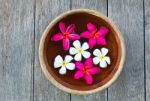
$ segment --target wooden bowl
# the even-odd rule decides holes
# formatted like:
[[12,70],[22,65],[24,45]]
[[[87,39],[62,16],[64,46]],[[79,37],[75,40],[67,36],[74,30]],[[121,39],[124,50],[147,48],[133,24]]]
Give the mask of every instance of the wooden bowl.
[[[100,91],[106,88],[112,84],[116,79],[119,75],[123,67],[124,62],[125,58],[125,47],[123,38],[120,31],[118,29],[107,17],[96,11],[85,9],[78,9],[70,11],[69,11],[62,14],[54,19],[48,26],[45,30],[40,41],[39,50],[39,58],[41,66],[42,69],[46,77],[57,87],[62,90],[70,93],[77,94],[81,95],[94,93],[98,91]],[[111,58],[111,65],[109,65],[106,69],[102,69],[101,73],[98,74],[93,76],[94,78],[94,83],[91,85],[87,85],[84,80],[84,79],[77,80],[73,79],[74,71],[70,71],[65,75],[61,75],[59,74],[57,69],[54,69],[53,65],[54,59],[57,55],[61,55],[64,56],[69,53],[64,51],[62,46],[59,42],[55,42],[51,41],[51,36],[58,32],[59,32],[58,24],[61,20],[65,22],[67,26],[73,23],[77,26],[76,27],[75,32],[79,32],[78,33],[82,32],[86,30],[86,25],[89,21],[90,22],[94,23],[97,27],[98,28],[101,26],[106,26],[110,31],[106,38],[107,38],[107,45],[103,47],[105,47],[109,49],[108,57],[109,55]],[[100,48],[103,46],[99,46],[95,48]]]

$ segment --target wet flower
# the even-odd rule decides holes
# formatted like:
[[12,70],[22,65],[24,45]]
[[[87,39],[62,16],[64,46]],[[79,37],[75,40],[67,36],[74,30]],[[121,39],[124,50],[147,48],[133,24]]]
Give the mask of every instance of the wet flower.
[[80,62],[76,62],[75,65],[78,70],[75,72],[74,79],[79,79],[83,77],[84,77],[85,80],[87,84],[92,84],[93,83],[93,79],[92,75],[94,75],[100,72],[100,68],[98,67],[94,67],[93,64],[92,58],[88,58],[87,60],[86,58],[85,64],[84,64]]
[[89,58],[91,54],[89,54],[91,53],[86,50],[89,49],[89,46],[87,42],[84,42],[82,45],[82,47],[80,42],[81,41],[77,40],[73,42],[73,46],[75,47],[71,47],[69,50],[69,52],[71,55],[75,55],[74,58],[76,61],[81,61],[82,60],[82,56],[85,58]]
[[108,49],[106,48],[102,48],[101,50],[97,49],[94,50],[93,55],[97,57],[95,57],[93,58],[93,62],[96,66],[99,62],[99,66],[102,68],[106,68],[108,63],[109,65],[111,63],[110,58],[111,57],[106,56],[108,52]]
[[81,37],[88,38],[89,39],[89,43],[88,41],[90,48],[93,48],[96,44],[96,43],[100,45],[106,45],[106,41],[105,36],[108,34],[109,30],[105,27],[101,27],[97,32],[97,29],[95,25],[91,23],[88,23],[87,26],[88,30],[84,32],[81,33]]
[[75,64],[70,62],[74,59],[69,55],[66,55],[64,61],[63,58],[59,55],[57,56],[56,57],[54,61],[54,68],[60,68],[59,71],[60,74],[63,75],[67,73],[67,69],[70,70],[74,70],[75,68]]
[[76,25],[72,24],[68,27],[66,28],[64,23],[62,22],[60,22],[59,25],[60,31],[62,31],[52,36],[51,40],[54,41],[58,41],[63,40],[63,44],[64,50],[68,50],[70,46],[70,40],[72,40],[72,41],[80,39],[80,36],[79,35],[74,33],[74,30],[75,26]]

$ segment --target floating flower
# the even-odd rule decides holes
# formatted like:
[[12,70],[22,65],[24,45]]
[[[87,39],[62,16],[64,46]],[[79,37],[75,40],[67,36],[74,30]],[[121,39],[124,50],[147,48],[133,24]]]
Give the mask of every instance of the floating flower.
[[97,32],[97,29],[95,25],[91,23],[88,23],[87,26],[88,30],[82,33],[81,32],[81,36],[85,38],[89,38],[89,43],[88,41],[90,48],[93,48],[96,44],[97,43],[100,45],[106,45],[106,41],[104,37],[106,36],[109,31],[106,27],[101,27]]
[[73,46],[75,47],[71,47],[69,51],[69,52],[71,55],[75,55],[74,58],[76,61],[81,61],[82,60],[82,56],[85,58],[89,58],[91,54],[89,54],[91,53],[85,50],[89,49],[89,46],[87,42],[84,42],[82,46],[81,45],[80,41],[78,40],[77,40],[73,42]]
[[93,67],[93,63],[92,58],[88,58],[85,62],[85,64],[80,63],[82,62],[77,62],[75,63],[76,67],[76,68],[79,70],[75,72],[74,79],[79,79],[83,77],[84,77],[85,80],[87,84],[92,84],[93,83],[93,79],[92,75],[96,74],[100,72],[100,68],[98,67]]
[[111,63],[110,58],[111,57],[106,56],[108,52],[108,49],[106,48],[102,48],[101,51],[99,49],[95,49],[93,53],[96,57],[93,58],[93,62],[96,66],[99,62],[99,66],[102,68],[106,68],[108,63],[109,65]]
[[75,68],[75,64],[70,62],[74,59],[69,55],[66,55],[64,61],[63,58],[59,55],[57,56],[56,57],[54,61],[54,68],[58,68],[61,67],[59,71],[60,74],[63,75],[67,73],[67,70],[66,69],[70,70],[74,70]]
[[72,40],[72,41],[80,39],[80,36],[79,35],[74,33],[74,30],[75,26],[76,25],[72,24],[68,27],[67,26],[67,30],[64,23],[62,21],[61,23],[60,21],[59,26],[61,33],[58,33],[51,37],[53,38],[50,40],[54,41],[58,41],[63,40],[63,44],[64,50],[68,50],[70,46],[70,41],[68,40]]

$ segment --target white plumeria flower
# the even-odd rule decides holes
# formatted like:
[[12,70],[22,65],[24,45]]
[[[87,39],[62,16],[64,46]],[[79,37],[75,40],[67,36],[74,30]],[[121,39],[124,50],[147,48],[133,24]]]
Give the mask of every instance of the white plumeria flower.
[[89,54],[91,53],[85,50],[89,49],[89,46],[87,42],[84,42],[82,45],[82,47],[80,42],[81,41],[77,40],[73,42],[73,46],[75,47],[71,47],[69,51],[69,52],[71,55],[75,55],[74,58],[76,61],[81,61],[82,60],[82,56],[85,58],[89,58],[91,54]]
[[63,58],[59,55],[57,55],[54,61],[54,68],[58,68],[61,67],[59,71],[60,74],[63,75],[67,73],[67,70],[66,69],[70,70],[74,70],[75,68],[75,64],[70,62],[73,60],[73,57],[69,55],[66,55],[64,61]]
[[106,56],[108,52],[108,49],[106,48],[102,48],[101,51],[99,49],[95,49],[93,53],[94,56],[97,56],[93,58],[93,62],[96,66],[99,62],[99,66],[102,68],[106,68],[108,63],[109,65],[111,63],[110,58],[111,57]]

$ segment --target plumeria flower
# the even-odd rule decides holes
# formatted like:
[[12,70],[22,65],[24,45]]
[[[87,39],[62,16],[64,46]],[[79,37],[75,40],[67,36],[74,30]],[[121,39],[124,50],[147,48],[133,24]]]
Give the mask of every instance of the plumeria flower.
[[85,64],[83,64],[80,62],[76,62],[75,65],[78,70],[78,71],[75,72],[74,79],[79,79],[83,77],[84,77],[85,80],[87,84],[92,84],[93,83],[93,79],[92,75],[96,74],[100,72],[100,68],[98,67],[93,67],[93,63],[92,58],[88,58],[85,62]]
[[74,30],[75,26],[76,25],[72,24],[68,27],[67,26],[67,30],[64,23],[62,21],[61,23],[60,21],[59,26],[61,32],[58,33],[51,37],[53,38],[50,40],[54,41],[58,41],[63,40],[63,44],[64,50],[68,50],[70,46],[70,41],[68,40],[72,40],[72,41],[80,39],[80,36],[79,35],[74,33]]
[[82,47],[80,42],[81,41],[77,40],[73,42],[73,46],[75,47],[71,47],[69,50],[69,52],[71,55],[75,55],[74,58],[76,61],[81,61],[82,60],[82,56],[85,58],[89,58],[91,54],[89,54],[91,53],[85,50],[89,49],[89,46],[87,42],[84,42],[82,45]]
[[99,62],[99,66],[102,68],[106,68],[108,63],[109,65],[111,63],[110,58],[111,57],[106,56],[108,52],[108,49],[106,48],[102,48],[101,51],[99,49],[95,49],[93,53],[95,55],[93,56],[97,56],[93,58],[93,62],[96,66]]
[[90,48],[93,48],[96,44],[96,43],[100,45],[106,45],[106,41],[104,37],[106,36],[109,31],[106,27],[101,27],[97,32],[97,29],[95,25],[91,23],[89,23],[88,22],[87,27],[88,30],[82,33],[81,32],[81,37],[88,38],[89,38],[89,43],[88,41]]
[[67,73],[67,70],[66,69],[70,70],[74,70],[75,68],[75,64],[70,62],[74,59],[69,55],[66,55],[64,61],[63,58],[59,55],[57,56],[56,57],[54,61],[54,68],[58,68],[61,67],[59,71],[60,74],[63,75]]

